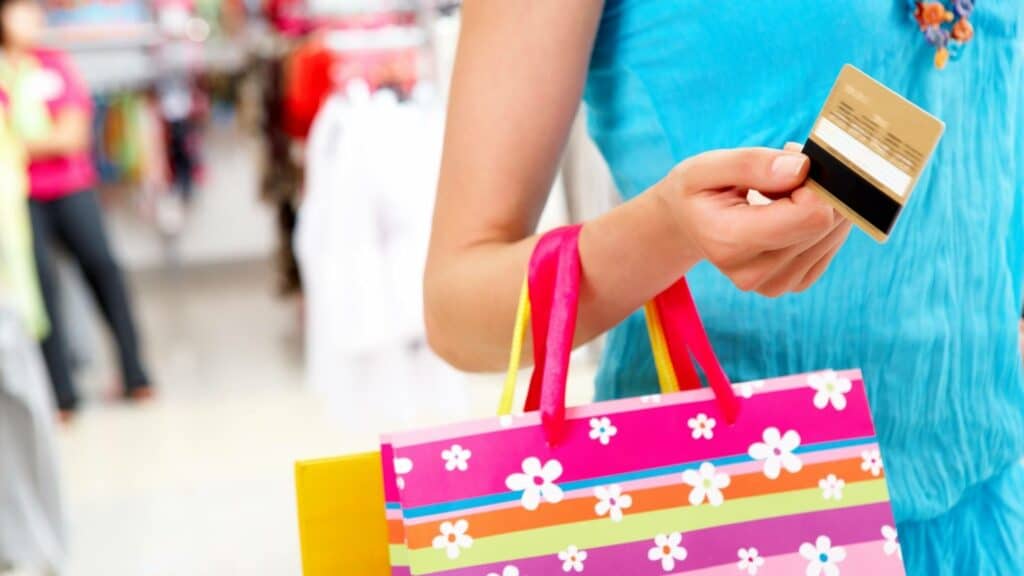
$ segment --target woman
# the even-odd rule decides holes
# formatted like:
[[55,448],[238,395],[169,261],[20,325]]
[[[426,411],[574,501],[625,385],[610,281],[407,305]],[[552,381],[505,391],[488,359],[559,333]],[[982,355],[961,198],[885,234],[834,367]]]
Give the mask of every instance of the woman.
[[[59,410],[66,420],[77,409],[79,401],[72,378],[59,304],[54,245],[58,240],[77,261],[116,339],[120,355],[124,396],[131,399],[144,399],[150,396],[150,382],[141,361],[135,327],[126,288],[108,242],[96,193],[92,191],[96,178],[89,151],[92,107],[89,93],[65,55],[38,47],[45,24],[44,9],[34,0],[1,0],[0,5],[0,44],[3,50],[0,66],[0,97],[9,102],[14,116],[13,122],[29,155],[30,207],[37,269],[47,311],[51,320],[51,329],[42,346]],[[35,105],[32,99],[41,99],[44,106]]]
[[[628,202],[583,226],[580,247],[586,279],[581,297],[578,336],[581,343],[614,326],[596,385],[599,398],[644,394],[658,389],[641,318],[629,313],[686,272],[719,355],[733,379],[746,380],[832,367],[863,367],[889,472],[890,486],[908,570],[912,576],[1024,574],[1024,401],[1017,324],[1024,270],[1024,1],[978,1],[970,19],[974,36],[960,59],[937,71],[935,53],[904,0],[743,2],[632,0],[538,2],[466,1],[426,285],[427,326],[435,349],[466,370],[497,368],[505,356],[518,288],[536,237],[531,236],[581,94],[588,107],[590,128]],[[888,244],[879,245],[847,225],[803,186],[807,161],[799,154],[757,147],[804,140],[841,67],[850,62],[945,120],[946,134]],[[743,199],[748,188],[784,195],[769,206],[749,206]]]

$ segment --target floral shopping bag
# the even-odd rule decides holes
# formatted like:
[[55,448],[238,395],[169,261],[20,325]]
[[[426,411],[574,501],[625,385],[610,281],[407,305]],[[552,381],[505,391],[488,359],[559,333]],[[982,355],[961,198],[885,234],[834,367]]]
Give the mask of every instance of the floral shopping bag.
[[[409,573],[420,575],[479,576],[524,576],[575,573],[603,576],[692,575],[830,576],[847,575],[897,576],[904,574],[881,458],[860,372],[820,372],[730,386],[705,336],[684,279],[679,281],[646,308],[663,390],[669,380],[685,391],[565,409],[565,390],[580,281],[576,227],[543,236],[531,262],[529,296],[534,312],[535,372],[526,407],[538,411],[391,436],[394,457],[407,464],[399,492]],[[691,355],[703,369],[709,387],[699,389]]]
[[407,459],[395,458],[392,444],[389,436],[383,436],[381,442],[381,450],[385,504],[385,515],[387,522],[389,556],[392,576],[409,576],[408,553],[405,541],[403,518],[399,494],[404,485],[404,475],[412,471],[412,463]]

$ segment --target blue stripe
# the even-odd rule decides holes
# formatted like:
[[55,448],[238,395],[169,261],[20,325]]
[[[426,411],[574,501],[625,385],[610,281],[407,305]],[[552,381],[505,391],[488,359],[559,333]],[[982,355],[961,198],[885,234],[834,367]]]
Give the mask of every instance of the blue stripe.
[[877,437],[870,437],[866,438],[856,438],[829,442],[797,447],[793,452],[796,454],[801,454],[840,449],[877,443]]
[[[565,491],[569,492],[613,484],[618,484],[681,473],[697,464],[710,462],[717,467],[746,463],[753,461],[747,454],[742,454],[715,459],[690,462],[674,465],[566,483],[558,485]],[[517,501],[521,498],[522,492],[506,492],[408,509],[403,510],[404,518],[413,519],[440,514],[445,514]],[[802,446],[793,451],[797,454],[805,454],[878,443],[875,436],[863,438],[855,438]]]
[[386,510],[401,510],[402,508],[400,503],[388,502],[386,504]]

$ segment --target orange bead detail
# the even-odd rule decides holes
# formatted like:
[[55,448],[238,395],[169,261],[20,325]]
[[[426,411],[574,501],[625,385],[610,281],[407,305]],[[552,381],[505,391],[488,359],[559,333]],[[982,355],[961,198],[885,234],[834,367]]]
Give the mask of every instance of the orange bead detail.
[[974,35],[973,25],[966,19],[962,18],[957,21],[952,30],[952,37],[956,40],[963,42],[970,41]]
[[935,60],[935,66],[939,69],[944,69],[948,62],[949,58],[949,53],[947,48],[941,48],[936,51]]
[[947,9],[944,4],[937,2],[919,2],[915,13],[915,17],[919,25],[923,29],[933,26],[938,26],[947,22],[951,22],[954,18],[954,14]]

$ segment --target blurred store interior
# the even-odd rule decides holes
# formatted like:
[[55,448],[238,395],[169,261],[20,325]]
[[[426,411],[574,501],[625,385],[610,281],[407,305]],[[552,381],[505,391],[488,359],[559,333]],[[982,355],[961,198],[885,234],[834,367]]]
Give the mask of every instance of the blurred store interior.
[[[70,349],[83,405],[68,423],[36,424],[36,434],[53,433],[67,531],[66,549],[51,551],[58,568],[46,567],[47,557],[7,566],[0,555],[0,573],[84,576],[157,576],[301,573],[292,471],[295,460],[373,449],[381,432],[493,413],[501,376],[465,376],[446,367],[425,346],[420,289],[443,133],[446,91],[459,31],[459,2],[439,0],[43,0],[49,21],[46,43],[69,54],[90,91],[94,109],[92,157],[101,179],[98,192],[112,243],[126,274],[156,397],[142,404],[117,400],[118,362],[107,330],[73,260],[62,256],[59,277]],[[605,211],[616,196],[602,163],[579,122],[544,220],[546,227]],[[586,382],[596,354],[583,350],[574,376]],[[591,394],[581,383],[572,394],[583,401]]]

